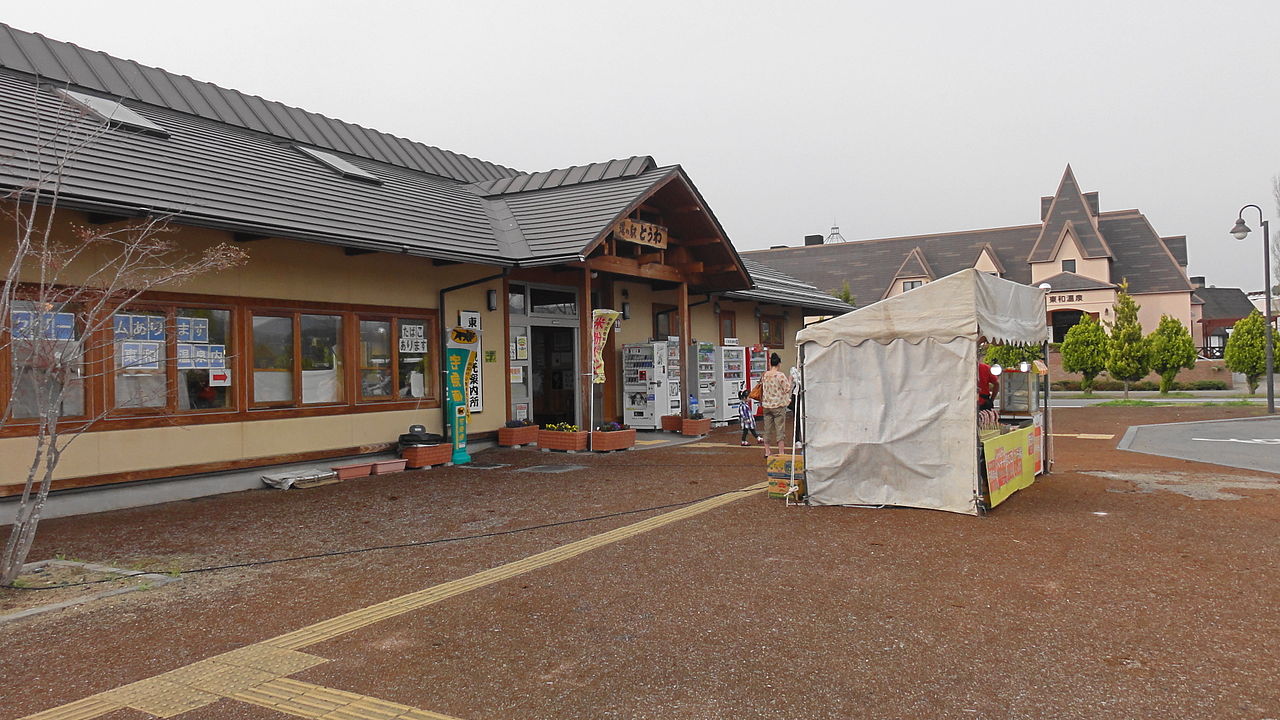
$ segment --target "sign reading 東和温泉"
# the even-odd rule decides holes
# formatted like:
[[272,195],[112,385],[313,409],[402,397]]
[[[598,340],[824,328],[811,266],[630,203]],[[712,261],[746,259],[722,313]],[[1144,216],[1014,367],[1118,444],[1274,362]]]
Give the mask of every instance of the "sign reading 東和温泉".
[[619,240],[652,247],[661,248],[667,248],[667,227],[628,218],[623,218],[613,229],[614,236]]

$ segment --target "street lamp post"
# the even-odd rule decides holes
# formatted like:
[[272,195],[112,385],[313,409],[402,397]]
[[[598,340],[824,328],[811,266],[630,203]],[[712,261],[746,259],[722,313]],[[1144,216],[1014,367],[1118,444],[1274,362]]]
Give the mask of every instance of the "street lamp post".
[[1265,363],[1268,413],[1275,414],[1273,338],[1273,320],[1270,267],[1271,263],[1271,256],[1269,234],[1269,224],[1258,205],[1248,204],[1241,208],[1231,234],[1238,240],[1243,240],[1251,231],[1243,219],[1243,213],[1248,208],[1254,208],[1258,213],[1263,233],[1264,267],[1264,294],[1266,326],[1265,339]]

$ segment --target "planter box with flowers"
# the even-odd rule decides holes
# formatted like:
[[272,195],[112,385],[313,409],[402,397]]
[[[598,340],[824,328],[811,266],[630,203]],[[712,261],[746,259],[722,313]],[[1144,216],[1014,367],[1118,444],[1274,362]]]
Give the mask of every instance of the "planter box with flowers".
[[407,467],[412,469],[451,464],[452,450],[452,444],[441,443],[436,445],[416,445],[403,447],[401,454],[406,461]]
[[636,439],[636,430],[616,422],[609,422],[597,427],[591,434],[591,450],[598,452],[625,450],[634,447]]
[[702,413],[691,413],[690,416],[681,420],[680,433],[686,436],[699,436],[706,435],[710,432],[712,419],[708,417],[704,418]]
[[537,435],[537,443],[540,449],[544,451],[556,450],[557,451],[574,452],[586,450],[590,433],[586,431],[579,431],[578,426],[567,423],[554,423],[541,428]]
[[660,426],[662,431],[671,432],[681,432],[682,417],[679,415],[667,415],[660,418]]
[[536,443],[538,438],[539,426],[528,421],[513,420],[508,422],[506,426],[498,429],[498,445],[505,447],[518,447]]

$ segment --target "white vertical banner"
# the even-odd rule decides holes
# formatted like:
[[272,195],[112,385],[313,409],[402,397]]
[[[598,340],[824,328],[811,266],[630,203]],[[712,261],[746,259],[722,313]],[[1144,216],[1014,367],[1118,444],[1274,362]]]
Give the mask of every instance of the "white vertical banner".
[[472,362],[468,388],[468,408],[471,413],[478,413],[483,411],[483,401],[482,397],[483,385],[481,369],[481,360],[482,350],[478,349],[472,356]]

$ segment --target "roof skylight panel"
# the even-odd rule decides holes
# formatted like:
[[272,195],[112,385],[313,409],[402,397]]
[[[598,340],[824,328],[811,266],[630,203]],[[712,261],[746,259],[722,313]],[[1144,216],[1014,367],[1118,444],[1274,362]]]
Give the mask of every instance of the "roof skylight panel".
[[167,130],[131,109],[123,105],[121,100],[100,97],[58,87],[57,93],[74,104],[90,112],[113,126],[130,128],[166,138],[170,135]]
[[336,155],[317,149],[301,146],[295,146],[298,150],[329,167],[345,177],[378,184],[382,183],[381,178],[359,167]]

